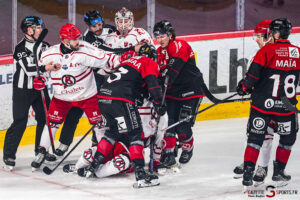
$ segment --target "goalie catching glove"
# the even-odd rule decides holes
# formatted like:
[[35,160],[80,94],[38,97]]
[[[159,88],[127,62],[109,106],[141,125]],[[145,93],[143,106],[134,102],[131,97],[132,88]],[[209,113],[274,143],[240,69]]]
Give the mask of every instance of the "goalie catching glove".
[[44,89],[45,88],[45,84],[46,80],[45,77],[41,76],[37,77],[35,77],[33,81],[33,85],[34,89],[40,91]]

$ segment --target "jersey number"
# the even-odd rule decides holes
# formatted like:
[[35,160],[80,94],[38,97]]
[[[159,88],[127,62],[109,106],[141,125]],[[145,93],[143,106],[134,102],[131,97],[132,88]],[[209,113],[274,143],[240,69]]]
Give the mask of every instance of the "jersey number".
[[128,72],[128,70],[122,67],[121,66],[118,70],[118,72],[112,73],[117,77],[113,79],[112,80],[110,75],[107,80],[108,83],[112,83],[113,82],[121,79],[121,75],[123,74],[127,74]]
[[[284,83],[284,89],[285,93],[288,98],[291,98],[295,96],[295,87],[294,83],[296,78],[295,75],[289,75],[285,78]],[[273,75],[269,78],[274,80],[274,84],[272,94],[273,97],[277,97],[278,95],[278,91],[280,84],[280,76],[279,74],[275,74]],[[290,90],[288,89],[291,88]]]

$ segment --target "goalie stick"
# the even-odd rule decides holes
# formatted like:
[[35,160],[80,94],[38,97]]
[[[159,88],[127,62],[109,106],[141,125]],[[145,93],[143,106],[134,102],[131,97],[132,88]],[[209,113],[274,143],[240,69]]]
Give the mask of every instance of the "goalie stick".
[[234,93],[234,94],[229,96],[222,100],[207,107],[199,111],[194,114],[190,115],[183,119],[182,119],[175,123],[169,126],[165,129],[162,130],[165,131],[178,125],[184,122],[189,120],[193,117],[194,117],[203,112],[221,103],[223,103],[227,101],[231,98],[237,95],[238,95],[238,93]]
[[[48,32],[48,29],[43,29],[43,30],[38,38],[35,43],[33,49],[34,58],[36,66],[37,74],[38,78],[41,79],[41,75],[40,70],[38,64],[38,59],[37,50],[40,45],[46,36]],[[49,133],[50,140],[51,142],[51,147],[54,154],[55,152],[54,142],[53,139],[51,129],[49,122],[48,114],[48,110],[46,102],[45,95],[43,90],[41,90],[41,93],[43,104],[46,120],[47,125]]]

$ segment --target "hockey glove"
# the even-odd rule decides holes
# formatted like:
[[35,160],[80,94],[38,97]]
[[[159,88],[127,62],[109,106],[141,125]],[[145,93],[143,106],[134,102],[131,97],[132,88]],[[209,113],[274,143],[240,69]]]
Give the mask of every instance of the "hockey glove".
[[163,105],[159,104],[153,103],[155,111],[159,116],[163,116],[165,114],[167,110],[167,107],[164,103]]
[[241,96],[247,95],[252,93],[253,89],[252,91],[252,87],[251,87],[246,84],[245,85],[245,81],[243,78],[238,84],[237,88],[236,89],[237,93]]
[[45,77],[41,76],[39,77],[35,77],[33,81],[33,85],[34,89],[40,91],[44,89],[45,88],[45,84],[46,80]]

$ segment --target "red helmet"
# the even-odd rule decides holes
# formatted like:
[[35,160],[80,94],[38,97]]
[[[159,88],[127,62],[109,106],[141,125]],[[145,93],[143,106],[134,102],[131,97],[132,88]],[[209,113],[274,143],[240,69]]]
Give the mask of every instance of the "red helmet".
[[257,24],[254,30],[255,33],[260,33],[265,34],[270,33],[270,31],[269,26],[272,21],[273,20],[264,20]]
[[66,23],[66,24],[62,26],[59,32],[60,36],[60,37],[61,40],[65,39],[69,39],[69,40],[73,39],[77,39],[81,36],[81,32],[79,28],[73,24],[70,23]]

